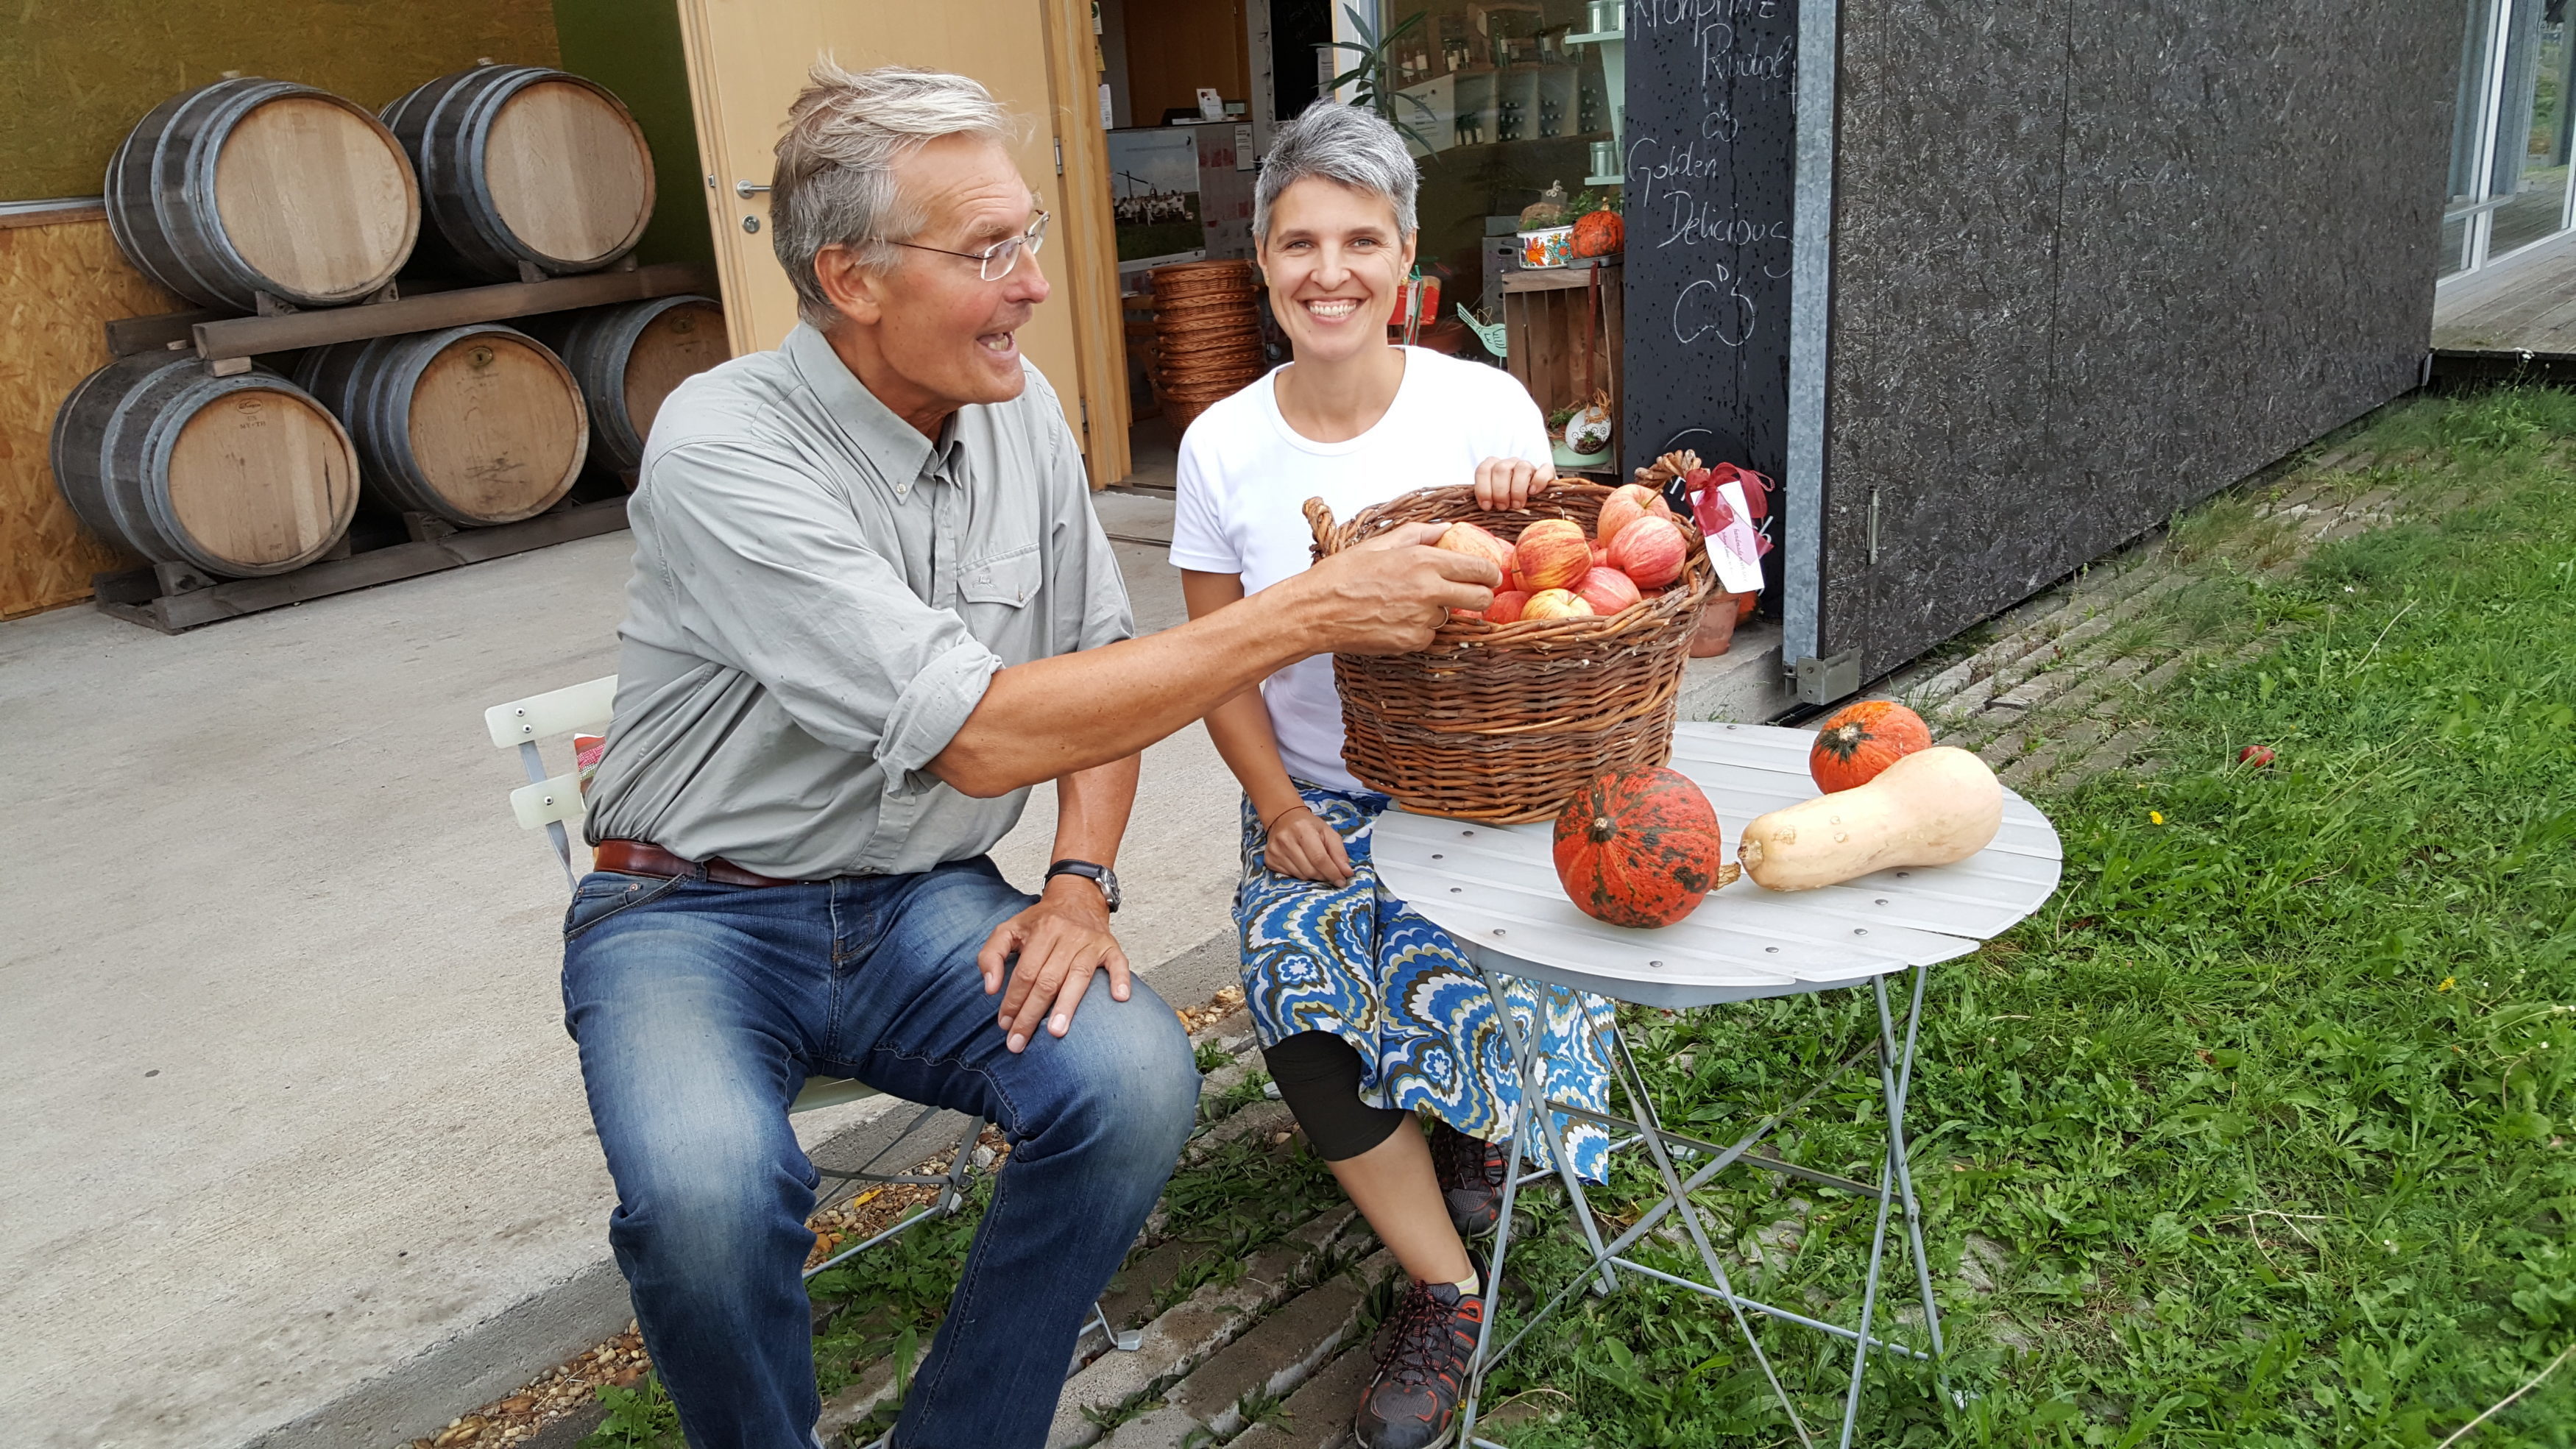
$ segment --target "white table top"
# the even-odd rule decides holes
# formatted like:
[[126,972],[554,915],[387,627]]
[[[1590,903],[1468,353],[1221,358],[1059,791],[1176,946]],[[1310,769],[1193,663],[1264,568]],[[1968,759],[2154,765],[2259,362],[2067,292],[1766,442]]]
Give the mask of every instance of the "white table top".
[[[1679,1008],[1863,984],[1874,976],[1965,955],[2044,904],[2059,882],[2061,853],[2055,829],[2034,806],[2007,789],[2001,830],[1986,850],[1956,865],[1885,870],[1842,885],[1791,894],[1766,891],[1745,877],[1709,896],[1693,914],[1668,928],[1638,930],[1612,926],[1583,915],[1566,896],[1552,861],[1552,821],[1506,826],[1449,820],[1390,809],[1375,823],[1371,852],[1384,884],[1495,971],[1556,982],[1638,1004]],[[1759,725],[1685,724],[1677,727],[1671,767],[1699,783],[1719,817],[1729,856],[1755,817],[1819,794],[1807,769],[1813,732]]]

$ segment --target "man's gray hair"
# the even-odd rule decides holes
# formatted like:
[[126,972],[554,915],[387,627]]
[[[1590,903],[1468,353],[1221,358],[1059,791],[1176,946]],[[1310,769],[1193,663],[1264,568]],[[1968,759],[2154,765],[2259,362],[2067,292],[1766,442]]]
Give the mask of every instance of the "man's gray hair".
[[1394,210],[1399,240],[1416,231],[1418,174],[1404,141],[1393,125],[1372,111],[1326,99],[1317,101],[1276,133],[1255,185],[1253,235],[1266,241],[1271,209],[1278,197],[1299,180],[1321,177],[1386,199]]
[[841,317],[816,280],[815,259],[829,245],[853,246],[863,267],[880,273],[891,268],[902,255],[893,244],[917,234],[926,218],[900,194],[893,168],[928,142],[961,134],[1006,144],[1013,131],[1012,117],[981,84],[962,75],[896,66],[849,73],[827,58],[818,60],[791,108],[785,132],[777,143],[770,199],[774,251],[795,287],[803,320],[828,331]]

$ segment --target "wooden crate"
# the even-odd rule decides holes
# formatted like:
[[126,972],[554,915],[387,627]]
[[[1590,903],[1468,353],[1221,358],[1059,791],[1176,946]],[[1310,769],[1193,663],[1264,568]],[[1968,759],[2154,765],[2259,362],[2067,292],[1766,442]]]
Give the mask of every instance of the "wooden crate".
[[[1619,369],[1623,343],[1622,268],[1615,255],[1594,265],[1510,271],[1503,275],[1508,370],[1523,383],[1544,413],[1589,402],[1584,355],[1589,337],[1591,387],[1608,393],[1614,420],[1620,415]],[[1618,457],[1618,439],[1614,436],[1610,457]],[[1598,275],[1597,313],[1592,281]]]

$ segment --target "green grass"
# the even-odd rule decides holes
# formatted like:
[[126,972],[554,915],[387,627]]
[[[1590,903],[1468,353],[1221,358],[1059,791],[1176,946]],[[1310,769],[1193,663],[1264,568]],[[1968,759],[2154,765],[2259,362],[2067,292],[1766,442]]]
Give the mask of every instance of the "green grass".
[[[1974,957],[1933,969],[1911,1123],[1956,1386],[1974,1397],[1945,1411],[1928,1371],[1876,1359],[1862,1406],[1863,1442],[1928,1445],[2430,1445],[2536,1376],[2576,1339],[2576,492],[2558,447],[2576,434],[2576,397],[2512,390],[2394,408],[2361,438],[2385,462],[2363,481],[2417,499],[2468,491],[2467,507],[2323,547],[2288,582],[2223,574],[2178,597],[2170,624],[2186,634],[2264,637],[2268,650],[2234,668],[2187,673],[2153,708],[2171,767],[2155,777],[2104,777],[2046,802],[2067,849],[2065,883],[2048,908]],[[1723,1312],[1674,1290],[1579,1301],[1497,1377],[1498,1396],[1553,1388],[1571,1399],[1563,1418],[1510,1431],[1517,1445],[1795,1443]],[[1875,1031],[1864,993],[1673,1015],[1641,1012],[1631,1027],[1668,1122],[1703,1135],[1729,1136]],[[1703,1197],[1730,1243],[1774,1220],[1803,1218],[1799,1250],[1746,1272],[1753,1294],[1847,1322],[1872,1223],[1866,1202],[1740,1172]],[[1802,1115],[1789,1156],[1860,1178],[1872,1176],[1875,1080],[1856,1072]],[[2462,1442],[2479,1446],[2576,1444],[2576,1367],[2564,1367]],[[1839,1423],[1842,1354],[1801,1329],[1763,1333],[1815,1430]],[[2204,554],[2258,527],[2226,504],[2175,533]],[[1517,1261],[1543,1297],[1575,1269],[1561,1235]],[[1623,1163],[1603,1203],[1644,1203],[1650,1185]],[[2279,751],[2268,771],[2232,763],[2252,741]],[[1983,1293],[1961,1271],[1972,1233],[1982,1245]]]

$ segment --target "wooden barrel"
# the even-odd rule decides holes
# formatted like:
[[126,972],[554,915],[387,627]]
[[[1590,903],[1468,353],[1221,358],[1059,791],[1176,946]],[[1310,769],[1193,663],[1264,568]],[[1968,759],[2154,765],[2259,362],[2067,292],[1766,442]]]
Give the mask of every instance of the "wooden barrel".
[[580,384],[589,411],[595,455],[621,472],[639,469],[654,419],[665,399],[686,379],[726,361],[731,356],[722,305],[706,296],[680,295],[559,314],[552,331],[532,325],[531,330],[551,341]]
[[411,254],[420,230],[419,191],[410,162],[388,128],[357,104],[308,86],[256,78],[225,80],[171,97],[149,112],[113,154],[105,180],[106,210],[115,242],[136,267],[171,291],[209,306],[255,311],[260,292],[303,307],[360,301],[392,279]]
[[586,456],[588,420],[580,389],[562,362],[539,342],[506,326],[484,324],[331,345],[305,354],[296,378],[346,425],[356,444],[364,484],[395,509],[423,512],[466,527],[516,522],[551,508],[573,486]]
[[358,497],[358,463],[350,437],[317,401],[281,375],[261,370],[217,379],[191,356],[155,351],[121,359],[92,374],[73,389],[56,414],[51,440],[52,470],[63,497],[90,528],[157,563],[179,564],[225,578],[281,574],[313,561],[338,541],[349,525]]
[[640,128],[616,96],[587,79],[541,67],[487,65],[435,79],[391,103],[381,114],[418,168],[427,216],[438,239],[422,251],[424,265],[488,279],[517,279],[522,263],[551,275],[605,268],[634,248],[652,214],[655,195],[651,153]]

